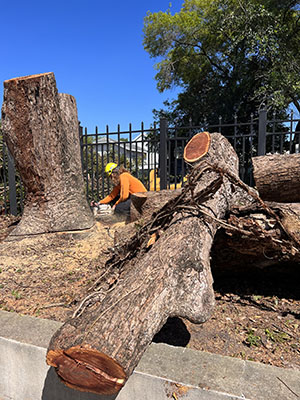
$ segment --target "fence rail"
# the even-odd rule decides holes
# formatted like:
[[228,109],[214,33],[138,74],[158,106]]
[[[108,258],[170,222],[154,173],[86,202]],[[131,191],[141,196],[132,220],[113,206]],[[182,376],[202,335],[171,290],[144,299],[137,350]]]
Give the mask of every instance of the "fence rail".
[[[167,119],[162,119],[156,124],[146,130],[142,122],[140,129],[133,130],[130,123],[128,130],[121,131],[119,124],[116,131],[110,131],[107,125],[105,132],[100,132],[96,126],[94,133],[88,133],[87,128],[79,127],[79,131],[81,147],[82,171],[85,181],[87,197],[89,201],[98,199],[105,196],[111,189],[111,184],[104,172],[105,166],[109,161],[124,165],[130,172],[143,181],[148,190],[153,189],[159,189],[176,188],[184,184],[184,178],[188,171],[183,159],[183,149],[190,138],[199,131],[220,132],[228,139],[238,154],[240,165],[240,176],[246,183],[253,185],[251,157],[273,153],[300,153],[300,119],[295,117],[292,111],[287,119],[278,119],[274,113],[268,118],[267,110],[262,109],[250,116],[249,121],[243,122],[234,117],[232,122],[224,123],[221,116],[216,124],[209,124],[205,121],[195,126],[191,120],[189,125],[184,127],[168,126]],[[24,195],[21,181],[19,175],[15,172],[13,160],[3,142],[2,151],[2,161],[0,165],[0,212],[15,215],[22,212]]]

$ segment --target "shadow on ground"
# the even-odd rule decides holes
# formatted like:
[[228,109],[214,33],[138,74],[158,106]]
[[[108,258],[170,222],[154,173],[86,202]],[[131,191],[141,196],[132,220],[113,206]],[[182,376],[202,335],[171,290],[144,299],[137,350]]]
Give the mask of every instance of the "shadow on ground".
[[77,391],[67,387],[60,381],[53,367],[51,367],[48,372],[45,381],[41,400],[114,400],[117,395],[112,395],[108,396],[104,395],[98,395],[90,393]]
[[162,328],[154,337],[152,341],[156,343],[164,343],[175,346],[185,347],[189,342],[191,336],[186,326],[183,321],[179,318],[175,317],[170,317]]

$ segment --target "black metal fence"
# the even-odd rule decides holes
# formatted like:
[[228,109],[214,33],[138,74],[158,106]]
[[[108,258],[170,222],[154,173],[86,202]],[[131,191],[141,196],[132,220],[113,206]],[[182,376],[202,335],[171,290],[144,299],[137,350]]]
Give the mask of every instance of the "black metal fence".
[[[220,117],[216,124],[212,125],[206,122],[196,125],[191,120],[188,126],[183,127],[169,126],[165,119],[161,119],[158,123],[145,130],[143,122],[140,129],[133,130],[130,123],[128,130],[122,131],[119,125],[116,131],[110,131],[107,125],[105,132],[99,132],[97,126],[94,133],[88,133],[87,129],[80,126],[79,130],[81,145],[82,171],[84,176],[88,201],[104,197],[111,189],[111,184],[105,174],[105,166],[109,161],[124,165],[130,172],[143,181],[148,190],[154,190],[179,187],[184,184],[188,168],[183,159],[183,150],[189,139],[196,133],[204,130],[210,132],[220,132],[229,140],[239,156],[240,166],[240,176],[247,183],[253,186],[252,167],[251,158],[270,153],[300,153],[300,118],[295,118],[293,112],[285,119],[278,119],[275,114],[269,115],[265,109],[261,109],[255,114],[251,115],[249,121],[243,122],[234,117],[232,122],[226,124]],[[5,145],[3,145],[0,181],[0,208],[3,213],[15,214],[22,212],[23,204],[23,193],[20,180],[14,170],[13,161],[9,155]]]
[[89,200],[96,200],[106,195],[111,189],[111,183],[105,173],[105,167],[107,163],[113,162],[119,165],[123,165],[134,175],[144,182],[146,186],[150,189],[150,179],[151,171],[157,169],[159,165],[159,147],[160,128],[155,125],[148,129],[144,128],[143,122],[139,130],[133,130],[130,123],[129,129],[121,132],[119,124],[116,131],[109,131],[108,125],[105,132],[99,132],[97,126],[94,133],[88,133],[86,128],[79,127],[81,147],[82,168],[86,186],[86,193]]
[[0,142],[0,207],[0,214],[9,214],[16,215],[21,213],[23,209],[24,189],[19,175],[15,168],[14,162],[13,158],[4,142]]

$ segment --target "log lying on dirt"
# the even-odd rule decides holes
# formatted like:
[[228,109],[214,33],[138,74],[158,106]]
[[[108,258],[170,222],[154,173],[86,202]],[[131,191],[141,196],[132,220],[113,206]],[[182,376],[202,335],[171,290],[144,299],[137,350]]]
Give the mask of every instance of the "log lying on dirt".
[[259,202],[255,202],[246,206],[237,206],[231,210],[226,219],[225,223],[216,235],[212,251],[212,263],[214,267],[214,272],[221,274],[226,274],[229,270],[243,273],[246,269],[265,268],[280,264],[296,263],[300,262],[300,203],[284,203],[264,202],[265,208]]
[[256,186],[262,199],[270,201],[289,203],[295,203],[300,202],[300,154],[273,154],[271,155],[255,157],[252,159],[253,165],[253,172]]
[[[236,269],[240,271],[254,265],[258,268],[263,268],[282,263],[297,263],[300,259],[300,203],[281,203],[265,201],[260,197],[260,193],[245,184],[234,176],[225,168],[222,172],[235,186],[234,195],[229,199],[230,205],[225,220],[220,223],[220,228],[213,247],[212,256],[214,267],[224,271]],[[261,182],[270,180],[270,172],[264,177],[261,173]],[[269,196],[275,198],[277,193],[270,191]],[[282,164],[285,160],[285,155],[282,155]],[[274,174],[277,175],[277,169],[274,169]],[[280,159],[276,160],[280,165]]]
[[218,225],[217,221],[223,218],[229,205],[228,200],[232,195],[234,188],[228,179],[211,169],[210,165],[226,166],[234,176],[238,176],[238,157],[229,143],[221,134],[213,133],[207,154],[195,167],[189,177],[188,183],[179,195],[169,201],[158,211],[152,217],[122,249],[114,254],[106,265],[106,272],[103,277],[99,277],[98,289],[84,300],[71,319],[65,323],[53,337],[48,348],[47,363],[55,367],[58,375],[66,385],[79,390],[103,394],[114,394],[121,388],[136,366],[153,337],[159,330],[170,316],[184,317],[195,323],[202,323],[210,317],[214,306],[213,282],[210,267],[210,251]]
[[115,231],[114,240],[114,245],[118,248],[123,245],[127,242],[132,240],[142,226],[147,223],[152,219],[152,215],[166,205],[167,202],[176,197],[181,193],[181,188],[176,190],[151,191],[140,193],[136,193],[131,195],[130,219],[131,222],[122,227]]
[[[193,139],[185,153],[187,159],[196,161],[186,186],[175,196],[152,214],[147,213],[146,223],[136,229],[130,240],[115,248],[115,252],[106,265],[106,271],[97,281],[96,290],[84,299],[72,317],[52,338],[47,354],[47,362],[54,367],[65,384],[76,389],[102,394],[116,393],[126,381],[155,334],[170,316],[184,317],[195,323],[205,322],[212,313],[214,302],[210,264],[210,255],[216,253],[227,262],[241,264],[244,260],[241,255],[253,256],[258,261],[268,259],[299,260],[300,238],[299,208],[294,204],[265,203],[260,197],[257,191],[244,184],[238,177],[238,158],[227,140],[219,134],[206,135],[202,138],[196,134],[199,145],[194,146]],[[145,196],[138,196],[140,210],[146,203]],[[215,235],[219,227],[224,236]],[[213,242],[216,242],[212,253]]]
[[130,218],[131,222],[139,220],[141,217],[145,221],[149,220],[153,213],[161,208],[171,199],[177,196],[181,193],[181,189],[171,190],[164,190],[156,192],[154,191],[150,191],[143,193],[136,193],[131,195],[131,203]]
[[22,219],[11,235],[23,235],[86,229],[94,225],[94,220],[85,196],[83,178],[81,170],[80,149],[76,101],[72,96],[65,94],[58,94],[54,74],[48,73],[12,79],[4,82],[4,100],[2,108],[2,127],[5,140],[12,154],[26,190],[26,199]]

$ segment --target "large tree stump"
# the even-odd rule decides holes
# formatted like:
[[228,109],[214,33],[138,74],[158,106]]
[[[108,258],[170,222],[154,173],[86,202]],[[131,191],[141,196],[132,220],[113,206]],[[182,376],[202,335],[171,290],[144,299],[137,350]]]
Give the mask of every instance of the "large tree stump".
[[94,225],[94,220],[85,196],[80,156],[80,147],[78,131],[78,123],[76,103],[72,96],[65,94],[58,94],[54,74],[47,73],[12,79],[4,82],[4,100],[2,108],[2,128],[6,142],[12,154],[26,190],[26,199],[22,219],[12,234],[17,235],[37,234],[41,233],[87,229]]
[[[58,374],[65,384],[76,389],[103,394],[115,393],[121,388],[137,364],[152,339],[169,317],[176,316],[187,318],[194,323],[202,323],[210,317],[214,306],[213,280],[210,269],[210,252],[214,237],[218,227],[218,219],[223,218],[228,207],[228,201],[234,188],[227,178],[212,170],[209,165],[216,164],[226,166],[235,177],[238,173],[238,158],[230,144],[222,135],[216,133],[211,135],[211,143],[208,153],[196,167],[190,176],[188,184],[179,195],[168,202],[135,236],[128,244],[123,246],[123,252],[116,253],[106,264],[107,271],[103,280],[99,279],[99,289],[84,300],[74,315],[52,338],[47,355],[47,362],[56,368]],[[155,232],[156,238],[155,243],[149,246],[149,239]]]
[[253,165],[253,172],[256,186],[262,199],[272,201],[288,203],[295,203],[300,202],[300,154],[273,154],[271,155],[255,157],[252,159]]

